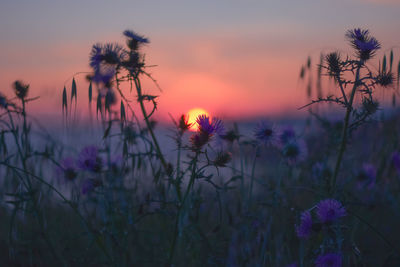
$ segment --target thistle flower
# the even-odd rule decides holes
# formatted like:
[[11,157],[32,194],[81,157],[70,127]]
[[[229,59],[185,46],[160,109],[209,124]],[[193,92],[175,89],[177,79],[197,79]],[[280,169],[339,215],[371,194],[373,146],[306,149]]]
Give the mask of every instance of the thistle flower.
[[303,239],[307,239],[311,236],[312,230],[312,225],[313,225],[311,213],[308,211],[304,211],[301,215],[301,221],[299,226],[296,226],[296,232],[298,237]]
[[218,152],[216,157],[212,162],[214,166],[221,167],[225,167],[228,162],[232,159],[232,154],[229,152],[225,152],[219,151],[221,152]]
[[369,189],[370,189],[374,186],[376,181],[376,177],[377,171],[374,165],[366,163],[365,162],[362,166],[362,167],[357,176],[358,183],[357,184],[358,189],[361,189],[362,187],[366,187]]
[[199,115],[196,120],[196,124],[197,123],[199,127],[199,131],[202,132],[206,133],[209,135],[214,135],[215,133],[220,134],[222,135],[224,131],[224,127],[221,120],[217,118],[213,118],[211,122],[210,119],[207,115]]
[[289,126],[289,127],[284,128],[280,131],[279,135],[279,139],[280,145],[284,146],[286,144],[291,141],[295,140],[296,136],[296,134],[293,128]]
[[340,254],[336,253],[326,253],[326,254],[318,256],[315,262],[315,266],[318,267],[341,267],[342,265],[342,257]]
[[94,172],[96,173],[101,171],[102,165],[102,159],[99,155],[98,148],[94,146],[87,146],[82,149],[82,150],[79,155],[78,159],[77,164],[80,169],[89,171]]
[[317,216],[322,223],[331,223],[347,215],[345,209],[340,202],[334,199],[327,199],[320,201],[317,205]]
[[178,129],[179,129],[180,133],[184,133],[185,131],[189,130],[192,125],[192,123],[189,123],[188,117],[183,114],[182,114],[177,125]]
[[144,36],[139,35],[134,32],[130,30],[126,30],[122,33],[128,38],[127,41],[127,46],[132,50],[136,50],[138,49],[140,44],[142,44],[149,43],[149,42],[148,38],[142,37]]
[[272,124],[271,124],[264,121],[258,124],[255,130],[254,134],[257,140],[267,145],[276,145],[278,141],[278,134],[275,128]]
[[307,148],[305,142],[301,139],[297,140],[291,140],[286,143],[282,148],[282,154],[283,156],[287,161],[290,165],[294,165],[298,163],[303,161],[306,158],[307,154]]
[[74,158],[68,157],[62,160],[59,167],[57,168],[57,172],[58,174],[63,176],[64,179],[68,181],[72,181],[77,177],[78,173],[76,166]]
[[383,71],[383,70],[377,75],[376,80],[376,82],[377,84],[382,86],[383,87],[388,87],[393,84],[395,79],[393,73],[390,71]]
[[13,85],[14,90],[17,97],[22,100],[23,99],[25,99],[28,93],[29,87],[29,85],[25,84],[21,81],[18,80],[14,82]]
[[234,141],[239,139],[240,137],[235,130],[230,130],[223,135],[221,135],[221,138],[231,143],[235,142]]
[[0,108],[2,108],[7,109],[8,105],[8,102],[6,98],[0,93]]
[[81,190],[82,194],[86,195],[87,194],[92,192],[95,188],[100,186],[102,185],[102,181],[97,179],[91,179],[89,178],[84,180],[81,186]]
[[198,124],[199,128],[198,132],[191,136],[192,149],[195,150],[199,150],[215,135],[213,134],[218,134],[223,135],[224,128],[221,120],[214,118],[213,118],[211,122],[209,117],[205,115],[199,115],[196,120],[197,125]]
[[326,55],[325,60],[328,66],[328,74],[333,77],[337,77],[340,76],[341,70],[341,57],[340,53],[336,52],[329,53],[331,54]]
[[378,41],[373,37],[370,36],[369,30],[363,30],[359,28],[351,30],[347,30],[346,37],[357,52],[359,58],[364,61],[369,59],[374,56],[377,50],[380,49],[380,45]]

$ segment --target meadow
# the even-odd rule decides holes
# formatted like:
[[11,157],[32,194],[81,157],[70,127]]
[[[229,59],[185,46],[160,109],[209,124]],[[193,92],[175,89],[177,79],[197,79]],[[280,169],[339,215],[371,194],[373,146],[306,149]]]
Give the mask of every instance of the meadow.
[[[0,94],[0,211],[0,266],[299,266],[400,266],[400,114],[396,106],[399,90],[400,63],[392,49],[381,59],[376,59],[382,45],[368,30],[352,29],[344,33],[352,51],[348,55],[335,51],[321,56],[317,65],[309,57],[301,69],[299,79],[304,82],[305,93],[316,92],[316,98],[310,98],[309,103],[299,103],[299,108],[308,110],[308,116],[294,121],[274,120],[270,118],[242,124],[202,114],[192,123],[186,114],[172,119],[169,126],[160,125],[153,119],[157,109],[158,96],[147,94],[142,79],[156,80],[150,74],[141,48],[150,42],[147,38],[129,30],[124,32],[126,44],[109,43],[93,45],[89,62],[92,72],[87,74],[87,84],[77,84],[74,76],[63,90],[60,107],[63,111],[61,129],[47,129],[25,110],[31,101],[41,101],[29,95],[29,84],[19,80],[12,83],[13,97]],[[76,124],[77,97],[86,97],[93,110],[90,120]],[[329,90],[324,89],[325,82],[329,84]]]

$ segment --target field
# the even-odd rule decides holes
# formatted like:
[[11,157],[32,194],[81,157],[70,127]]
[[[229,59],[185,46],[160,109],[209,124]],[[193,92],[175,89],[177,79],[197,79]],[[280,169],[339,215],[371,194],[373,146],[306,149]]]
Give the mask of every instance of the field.
[[[17,80],[12,84],[14,96],[9,98],[0,93],[0,207],[2,219],[0,223],[0,266],[400,266],[400,112],[396,107],[400,66],[392,50],[380,61],[375,56],[381,45],[367,30],[353,29],[345,33],[353,52],[348,56],[334,51],[321,57],[319,64],[312,64],[310,59],[301,67],[300,80],[305,82],[305,93],[316,89],[318,97],[298,106],[308,110],[308,115],[297,119],[271,118],[239,122],[224,120],[206,114],[198,115],[192,123],[186,114],[172,119],[168,125],[154,121],[158,97],[147,94],[141,79],[151,78],[141,48],[149,40],[133,31],[125,30],[126,46],[113,43],[94,45],[90,54],[91,73],[87,75],[87,84],[78,84],[73,76],[70,87],[64,87],[61,101],[63,114],[58,127],[46,124],[26,112],[30,102],[41,100],[29,97],[29,84]],[[92,115],[77,123],[77,87],[87,89]],[[313,69],[317,69],[317,88],[307,83]],[[330,85],[329,92],[322,89],[323,81]],[[379,62],[379,69],[372,68],[370,62]],[[121,90],[122,86],[128,86],[130,90]]]

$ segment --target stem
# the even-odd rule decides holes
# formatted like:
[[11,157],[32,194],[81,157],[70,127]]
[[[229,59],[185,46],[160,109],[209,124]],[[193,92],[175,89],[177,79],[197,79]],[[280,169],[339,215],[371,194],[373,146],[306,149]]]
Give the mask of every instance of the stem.
[[134,78],[134,80],[136,87],[138,96],[138,100],[140,104],[141,110],[144,117],[145,122],[152,138],[156,151],[161,162],[166,172],[168,173],[169,171],[168,165],[162,153],[159,145],[152,128],[143,102],[141,86],[140,81],[138,78]]
[[342,159],[346,148],[348,131],[349,125],[350,116],[353,109],[353,103],[355,95],[358,85],[361,66],[363,65],[363,61],[359,61],[361,62],[358,62],[358,66],[356,72],[355,80],[347,107],[344,122],[342,134],[341,142],[335,168],[334,174],[332,178],[332,180],[330,184],[330,194],[334,194],[336,190],[336,186],[337,178],[339,172]]

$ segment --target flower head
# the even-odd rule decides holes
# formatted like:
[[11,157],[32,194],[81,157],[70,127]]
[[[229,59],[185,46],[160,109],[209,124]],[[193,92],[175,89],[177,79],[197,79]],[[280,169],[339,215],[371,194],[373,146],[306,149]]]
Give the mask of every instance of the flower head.
[[310,236],[312,232],[312,217],[310,212],[308,211],[304,211],[301,215],[301,221],[299,226],[296,226],[296,232],[298,237],[304,239],[308,239]]
[[225,167],[228,162],[232,159],[232,154],[229,152],[225,152],[222,151],[218,152],[216,157],[212,162],[215,166],[220,167]]
[[282,146],[286,144],[291,141],[295,140],[296,136],[296,134],[293,128],[289,126],[289,127],[284,128],[280,131],[279,136],[279,141]]
[[98,148],[94,146],[87,146],[82,149],[82,150],[79,155],[77,164],[80,169],[89,171],[94,172],[100,172],[102,167],[102,159],[99,155]]
[[341,267],[342,265],[342,257],[340,254],[336,253],[328,253],[318,256],[315,262],[315,266],[318,267]]
[[126,30],[122,33],[128,38],[127,42],[127,46],[131,49],[133,50],[137,50],[140,44],[142,44],[149,43],[149,39],[137,34],[133,31],[129,30]]
[[13,85],[14,90],[17,97],[22,100],[22,99],[26,98],[29,89],[29,85],[25,84],[21,81],[18,80],[14,82]]
[[62,160],[59,167],[57,169],[57,173],[62,176],[67,181],[72,181],[77,177],[78,173],[76,166],[74,158],[68,157]]
[[306,158],[307,154],[307,148],[305,142],[301,139],[297,140],[291,140],[285,144],[282,148],[282,154],[287,161],[290,165],[294,165],[302,161]]
[[376,83],[383,87],[388,87],[394,83],[395,79],[393,73],[390,71],[386,71],[382,70],[377,76],[376,79]]
[[8,102],[6,98],[0,93],[0,108],[2,108],[7,109],[8,105]]
[[369,30],[362,30],[359,28],[351,30],[347,30],[346,37],[357,52],[358,56],[361,60],[367,60],[374,56],[377,50],[380,49],[380,45],[376,38],[370,36]]
[[219,134],[223,134],[224,130],[224,127],[221,120],[217,118],[213,118],[210,122],[210,118],[206,115],[199,115],[196,120],[196,124],[197,123],[199,127],[199,131],[202,132],[206,133],[209,135]]
[[102,184],[101,180],[93,179],[85,179],[82,184],[81,187],[81,191],[83,195],[90,193],[97,187],[101,186]]
[[326,55],[325,60],[327,64],[328,68],[328,74],[333,77],[337,77],[340,76],[340,75],[342,68],[341,66],[342,62],[340,53],[336,52],[333,52]]
[[331,223],[347,215],[345,209],[340,202],[334,199],[327,199],[320,201],[317,206],[317,216],[322,223]]
[[267,145],[276,145],[278,140],[278,134],[273,125],[264,121],[259,123],[255,130],[254,134],[257,140]]
[[177,125],[178,129],[179,129],[180,133],[184,133],[185,131],[189,130],[192,125],[192,123],[189,123],[189,121],[188,117],[183,114],[182,114]]

